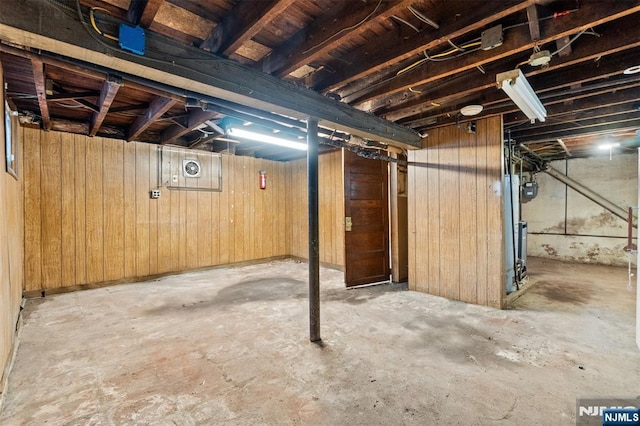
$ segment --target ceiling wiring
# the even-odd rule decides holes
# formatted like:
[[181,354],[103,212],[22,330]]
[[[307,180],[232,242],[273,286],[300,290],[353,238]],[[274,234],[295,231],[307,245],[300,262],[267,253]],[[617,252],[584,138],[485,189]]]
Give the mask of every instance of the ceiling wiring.
[[410,5],[408,8],[411,13],[417,18],[423,22],[431,26],[436,29],[439,29],[440,27],[436,22],[428,18],[412,6]]
[[395,15],[393,15],[390,17],[406,25],[414,30],[418,33],[420,33],[420,30],[415,26],[409,22]]
[[360,21],[352,26],[346,27],[340,30],[331,36],[319,43],[309,48],[302,53],[305,54],[327,43],[334,38],[346,31],[356,28],[361,25],[365,22],[377,11],[381,4],[383,0],[379,0],[376,6],[373,11]]
[[95,11],[98,10],[105,13],[109,14],[109,11],[103,8],[99,7],[91,7],[89,15],[91,24],[95,31],[102,36],[111,40],[118,41],[119,41],[119,38],[112,35],[106,33],[99,29],[96,22],[95,15]]

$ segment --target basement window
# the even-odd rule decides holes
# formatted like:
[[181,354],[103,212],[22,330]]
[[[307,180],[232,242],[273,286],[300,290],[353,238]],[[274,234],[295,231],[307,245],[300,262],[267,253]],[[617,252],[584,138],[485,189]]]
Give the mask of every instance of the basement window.
[[15,114],[11,110],[6,101],[4,102],[5,142],[6,164],[6,171],[16,179],[18,179],[17,168],[17,160],[18,156],[17,147],[17,126]]

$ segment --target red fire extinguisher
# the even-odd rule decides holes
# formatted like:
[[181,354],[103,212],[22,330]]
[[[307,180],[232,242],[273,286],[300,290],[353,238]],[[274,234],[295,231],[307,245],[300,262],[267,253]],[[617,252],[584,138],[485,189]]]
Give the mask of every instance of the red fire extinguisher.
[[267,174],[266,170],[260,170],[259,173],[259,186],[261,190],[265,190],[266,189],[267,181]]

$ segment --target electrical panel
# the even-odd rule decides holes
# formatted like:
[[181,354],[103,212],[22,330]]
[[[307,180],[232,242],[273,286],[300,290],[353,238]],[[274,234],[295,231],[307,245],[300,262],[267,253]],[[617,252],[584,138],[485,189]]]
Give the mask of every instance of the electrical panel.
[[537,182],[525,182],[522,186],[522,193],[523,197],[527,200],[531,200],[537,196],[538,186]]

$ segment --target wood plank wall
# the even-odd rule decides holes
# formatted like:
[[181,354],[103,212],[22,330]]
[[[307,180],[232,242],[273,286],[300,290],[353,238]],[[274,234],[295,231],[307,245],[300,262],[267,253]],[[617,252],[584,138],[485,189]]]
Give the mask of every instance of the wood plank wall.
[[[4,100],[1,101],[0,114],[3,123],[0,127],[0,235],[0,395],[3,391],[4,375],[5,369],[10,359],[15,337],[16,325],[19,315],[22,296],[23,274],[23,213],[22,202],[23,180],[23,157],[20,145],[17,154],[18,180],[6,172],[5,132],[4,127]],[[2,67],[0,63],[0,83],[2,83]],[[20,140],[14,136],[14,143]],[[14,133],[19,130],[14,125]]]
[[453,126],[440,128],[430,132],[422,150],[409,151],[409,289],[481,305],[503,307],[505,294],[504,275],[503,220],[502,198],[500,193],[503,171],[502,140],[502,117],[477,120],[477,129],[475,135]]
[[[23,129],[23,136],[25,156],[24,171],[26,178],[24,205],[26,213],[24,225],[25,239],[25,290],[29,292],[142,277],[185,270],[288,255],[287,196],[287,167],[285,163],[226,155],[222,157],[222,192],[208,192],[161,189],[161,198],[150,200],[150,190],[157,188],[158,155],[156,146],[140,143],[127,143],[118,140],[28,129]],[[258,188],[258,173],[262,168],[268,171],[268,186],[265,191]]]
[[[320,260],[324,265],[339,268],[344,268],[344,195],[343,172],[343,159],[341,149],[319,155],[319,207]],[[288,222],[289,226],[290,254],[296,257],[308,259],[308,217],[307,178],[306,159],[287,162],[288,187],[287,210],[289,214]]]

